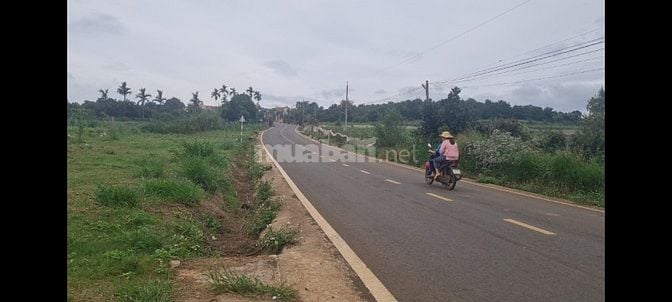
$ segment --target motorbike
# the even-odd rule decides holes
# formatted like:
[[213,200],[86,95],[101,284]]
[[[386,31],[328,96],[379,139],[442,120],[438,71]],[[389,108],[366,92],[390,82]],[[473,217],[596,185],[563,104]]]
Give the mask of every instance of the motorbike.
[[[436,178],[436,181],[440,182],[449,191],[454,189],[457,183],[462,177],[461,172],[459,169],[459,160],[457,161],[447,161],[442,164],[439,168],[441,175]],[[425,181],[428,185],[432,185],[434,181],[434,177],[430,162],[436,157],[440,156],[438,150],[433,150],[431,144],[427,144],[430,149],[428,151],[430,156],[429,160],[425,164]]]

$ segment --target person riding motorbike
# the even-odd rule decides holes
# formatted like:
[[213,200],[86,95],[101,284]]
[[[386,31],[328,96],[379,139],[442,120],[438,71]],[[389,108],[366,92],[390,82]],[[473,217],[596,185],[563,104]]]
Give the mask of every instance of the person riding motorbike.
[[444,162],[448,161],[450,162],[459,160],[459,150],[458,146],[453,137],[448,131],[443,131],[440,136],[442,138],[442,142],[439,148],[439,152],[442,156],[436,157],[433,162],[435,171],[434,179],[441,175],[439,169]]
[[[440,153],[441,142],[436,145],[436,147],[433,154],[428,162],[429,164],[429,177],[431,177],[433,178],[435,174],[434,162],[432,158],[434,158],[439,157]],[[432,150],[430,149],[429,151],[431,152]]]

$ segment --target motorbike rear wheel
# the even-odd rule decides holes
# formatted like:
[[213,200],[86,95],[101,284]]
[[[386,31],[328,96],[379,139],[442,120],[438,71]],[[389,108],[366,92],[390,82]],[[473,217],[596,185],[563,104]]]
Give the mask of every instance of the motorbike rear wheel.
[[445,188],[449,191],[453,190],[455,188],[457,180],[455,175],[450,171],[449,170],[444,172],[444,175],[440,176],[442,177],[442,182]]

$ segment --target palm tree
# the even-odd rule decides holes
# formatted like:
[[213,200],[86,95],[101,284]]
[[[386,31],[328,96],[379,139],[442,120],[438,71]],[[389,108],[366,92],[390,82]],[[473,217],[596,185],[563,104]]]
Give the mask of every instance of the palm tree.
[[258,101],[259,102],[262,98],[262,97],[259,91],[255,91],[254,94],[254,99]]
[[159,104],[163,104],[166,100],[166,98],[162,97],[162,90],[158,90],[157,88],[157,96],[151,101],[156,102]]
[[137,103],[139,105],[143,105],[147,102],[149,97],[151,97],[151,95],[145,93],[146,88],[142,88],[138,90],[141,92],[137,94],[136,97],[137,98],[139,99]]
[[228,93],[227,86],[223,84],[219,91],[221,94],[221,102],[222,104],[226,104],[227,100],[227,96],[229,92]]
[[131,94],[131,89],[128,87],[126,82],[122,82],[121,86],[117,89],[117,92],[122,95],[123,95],[123,100],[126,101],[126,95]]
[[224,95],[228,94],[227,86],[226,85],[222,85],[222,88],[220,88],[220,93]]
[[101,95],[100,99],[105,100],[109,99],[108,98],[108,89],[102,90],[101,88],[98,92],[102,93],[101,94]]
[[202,102],[201,101],[198,97],[198,91],[194,92],[196,93],[192,93],[192,99],[190,100],[196,109],[201,107],[199,106]]
[[252,98],[254,91],[252,87],[250,86],[246,91],[249,95],[251,98]]
[[221,95],[220,94],[218,89],[216,87],[213,92],[211,94],[211,98],[214,98],[216,102],[217,101]]
[[230,92],[228,93],[231,95],[236,96],[237,94],[236,90],[235,88],[231,88]]

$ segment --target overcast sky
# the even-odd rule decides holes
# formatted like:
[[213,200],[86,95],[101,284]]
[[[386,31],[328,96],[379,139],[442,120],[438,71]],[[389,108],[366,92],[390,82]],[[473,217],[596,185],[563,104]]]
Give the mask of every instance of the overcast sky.
[[426,80],[430,80],[430,97],[436,100],[444,98],[453,86],[463,87],[461,98],[503,100],[513,104],[531,104],[563,111],[585,110],[587,100],[604,85],[604,43],[533,63],[543,63],[553,59],[563,59],[555,62],[502,74],[492,73],[481,79],[459,83],[452,81],[463,75],[500,64],[521,60],[604,36],[604,0],[505,0],[367,1],[287,0],[283,1],[171,0],[102,1],[68,0],[67,70],[68,100],[80,102],[99,98],[98,89],[109,89],[111,97],[120,98],[115,89],[125,80],[135,96],[139,88],[146,88],[153,96],[159,88],[168,97],[176,96],[186,103],[195,90],[207,105],[217,104],[209,95],[214,88],[226,84],[242,92],[250,86],[262,93],[261,106],[292,105],[303,99],[316,101],[326,107],[345,98],[346,80],[350,87],[349,97],[356,104],[388,101],[389,97],[411,90],[416,90],[393,98],[392,102],[424,96],[424,89],[416,89]]

